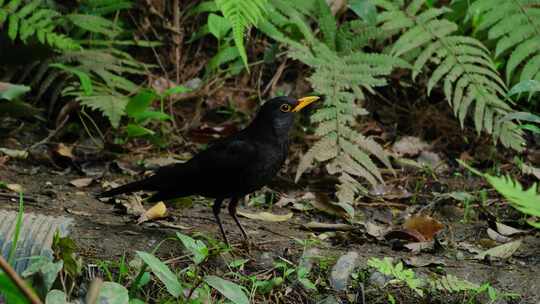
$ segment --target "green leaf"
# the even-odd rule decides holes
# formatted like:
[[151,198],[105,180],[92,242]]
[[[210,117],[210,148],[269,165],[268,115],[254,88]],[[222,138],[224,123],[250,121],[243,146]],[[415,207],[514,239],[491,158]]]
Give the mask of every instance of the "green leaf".
[[186,235],[177,232],[177,236],[181,241],[186,249],[193,255],[192,259],[197,265],[204,261],[207,257],[209,253],[208,247],[200,240],[196,240]]
[[139,92],[134,96],[130,98],[125,108],[125,111],[128,116],[135,118],[140,114],[147,110],[153,101],[157,99],[158,97],[154,90],[148,89],[144,89]]
[[23,277],[28,278],[34,275],[39,275],[40,281],[43,285],[44,289],[47,291],[51,288],[56,279],[58,274],[63,267],[63,261],[53,262],[47,258],[43,256],[39,256],[36,260],[32,261],[32,262],[22,274]]
[[93,33],[99,33],[111,38],[117,36],[120,32],[120,28],[112,21],[108,19],[98,16],[86,14],[70,14],[65,16],[69,20],[75,25],[83,29]]
[[161,121],[172,120],[171,116],[162,112],[156,111],[146,111],[133,116],[137,123],[141,123],[148,120],[157,120]]
[[117,283],[113,282],[104,282],[101,286],[97,299],[97,303],[104,304],[125,304],[129,302],[129,294],[127,289],[123,286]]
[[169,88],[170,89],[165,90],[165,91],[162,95],[163,97],[167,97],[176,94],[180,94],[190,92],[191,90],[190,88],[180,85]]
[[507,95],[510,96],[523,93],[533,93],[540,92],[540,81],[534,80],[527,80],[519,82],[515,85],[509,90]]
[[136,251],[137,255],[149,266],[152,271],[165,286],[168,292],[174,297],[178,297],[182,291],[182,287],[179,282],[175,274],[162,262],[157,258],[151,254],[144,252],[140,251]]
[[128,137],[132,138],[137,137],[150,136],[155,135],[155,132],[151,130],[141,126],[134,124],[128,124],[126,128],[127,134]]
[[84,71],[77,68],[68,66],[58,63],[48,65],[51,67],[58,68],[65,71],[78,77],[81,87],[86,96],[92,95],[93,91],[93,87],[91,79],[89,74],[88,74]]
[[375,4],[370,0],[351,0],[347,6],[358,16],[366,22],[371,25],[376,24],[377,20],[377,10]]
[[215,37],[219,40],[223,39],[226,35],[231,29],[231,25],[227,19],[221,16],[219,16],[215,14],[210,14],[208,17],[208,22],[209,32]]
[[204,277],[204,281],[209,285],[217,290],[224,296],[231,301],[236,304],[249,304],[249,300],[248,298],[240,286],[234,283],[212,275],[207,275],[209,276]]
[[45,304],[67,304],[66,296],[64,292],[60,290],[54,289],[47,293],[45,301]]
[[6,274],[0,271],[0,295],[4,297],[7,303],[29,303],[25,296],[20,292],[18,288],[11,280]]
[[10,83],[0,82],[0,99],[12,100],[19,97],[28,92],[31,88],[27,86],[21,85],[12,84]]

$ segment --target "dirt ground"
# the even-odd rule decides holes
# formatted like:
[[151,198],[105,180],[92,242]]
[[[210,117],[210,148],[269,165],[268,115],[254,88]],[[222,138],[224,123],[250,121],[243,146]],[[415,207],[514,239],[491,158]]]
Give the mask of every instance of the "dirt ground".
[[[135,217],[120,213],[113,204],[96,199],[94,195],[102,190],[97,180],[87,187],[77,188],[70,184],[71,180],[82,177],[72,170],[56,171],[48,166],[30,165],[26,162],[11,161],[0,169],[0,179],[6,182],[20,184],[29,198],[26,203],[25,212],[66,216],[75,220],[71,228],[71,236],[77,243],[79,253],[87,264],[102,260],[115,260],[125,255],[129,257],[137,250],[151,251],[158,243],[180,231],[187,234],[202,233],[215,238],[220,238],[217,226],[214,222],[209,202],[196,203],[190,208],[169,209],[170,215],[167,220],[170,224],[184,226],[179,230],[150,223],[136,224]],[[540,239],[537,232],[522,236],[522,247],[508,260],[479,261],[460,257],[459,249],[449,246],[434,254],[429,253],[415,254],[401,250],[393,250],[390,243],[367,237],[361,228],[347,232],[339,233],[333,238],[322,243],[321,249],[325,254],[336,257],[348,251],[356,251],[360,257],[360,264],[363,268],[368,258],[389,256],[397,259],[436,260],[435,264],[443,266],[446,272],[476,283],[489,282],[501,291],[518,293],[522,296],[518,303],[540,303]],[[245,218],[241,219],[252,239],[258,246],[246,254],[252,259],[254,268],[262,268],[264,263],[260,260],[262,256],[287,256],[297,262],[302,252],[302,246],[293,239],[309,239],[314,233],[299,227],[313,219],[307,213],[295,212],[293,219],[283,223],[271,224]],[[484,236],[487,224],[481,221],[466,224],[446,219],[446,233],[455,242],[466,240],[472,242]],[[165,260],[183,255],[179,242],[164,242],[157,254]],[[223,211],[223,222],[234,245],[241,242],[240,234],[231,218]],[[17,201],[1,198],[0,208],[6,210],[17,210]],[[126,181],[134,178],[118,175],[106,175],[102,180]],[[415,268],[416,273],[430,273],[430,263],[423,263],[427,266]],[[286,208],[274,207],[270,211],[274,213],[291,212]],[[364,212],[368,216],[373,208],[366,206]],[[103,172],[108,171],[104,165]]]

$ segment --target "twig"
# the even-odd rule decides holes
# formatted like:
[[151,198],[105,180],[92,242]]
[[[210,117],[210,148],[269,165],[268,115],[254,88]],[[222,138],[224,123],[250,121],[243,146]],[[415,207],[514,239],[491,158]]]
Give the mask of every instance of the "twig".
[[64,126],[67,122],[70,116],[68,115],[66,115],[66,116],[62,122],[56,127],[56,129],[49,133],[49,135],[40,141],[34,144],[28,149],[26,150],[32,150],[38,146],[44,144],[48,143],[51,139],[57,135],[58,133]]
[[0,254],[0,267],[9,277],[15,284],[19,289],[32,304],[42,304],[42,302],[39,298],[26,284],[22,279]]
[[[0,193],[0,198],[13,199],[19,200],[19,196],[17,193],[17,195],[5,193]],[[37,202],[36,199],[25,195],[24,199],[26,203],[27,202],[29,201],[32,202]]]

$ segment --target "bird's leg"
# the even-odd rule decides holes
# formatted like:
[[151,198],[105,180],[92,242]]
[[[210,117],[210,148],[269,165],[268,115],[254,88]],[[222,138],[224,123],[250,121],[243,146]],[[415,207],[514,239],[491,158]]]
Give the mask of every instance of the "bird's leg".
[[240,229],[242,234],[245,241],[249,243],[249,238],[246,232],[240,222],[237,216],[237,207],[239,200],[237,197],[232,197],[228,205],[228,207],[229,213],[236,223],[237,225]]
[[215,201],[212,208],[213,210],[214,216],[222,234],[224,240],[226,244],[230,247],[230,244],[226,236],[226,234],[223,226],[220,219],[219,214],[221,210],[221,205],[223,201],[223,199],[219,198],[215,200]]

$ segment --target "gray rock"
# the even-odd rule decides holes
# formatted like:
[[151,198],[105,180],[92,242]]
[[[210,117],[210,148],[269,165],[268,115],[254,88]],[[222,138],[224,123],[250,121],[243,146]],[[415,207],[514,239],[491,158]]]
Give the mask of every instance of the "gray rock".
[[308,248],[303,254],[300,260],[299,264],[299,268],[303,268],[307,269],[308,274],[311,270],[315,261],[320,257],[320,250],[317,248]]
[[389,280],[389,277],[388,277],[381,273],[377,271],[376,271],[372,273],[368,280],[369,284],[369,285],[376,286],[382,289]]
[[358,264],[359,256],[357,252],[351,251],[340,257],[332,269],[331,273],[330,282],[331,286],[337,291],[343,291],[347,288],[349,281],[350,276]]

